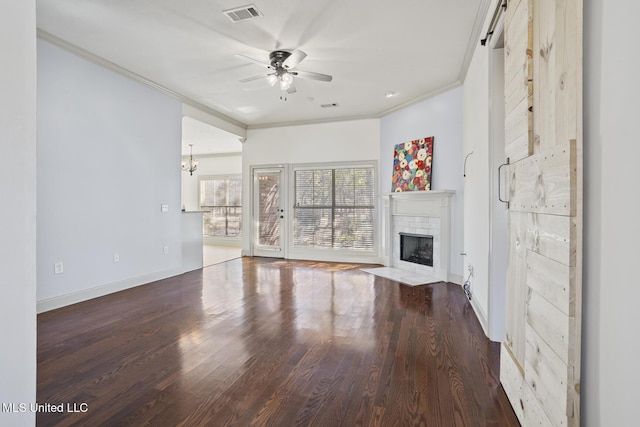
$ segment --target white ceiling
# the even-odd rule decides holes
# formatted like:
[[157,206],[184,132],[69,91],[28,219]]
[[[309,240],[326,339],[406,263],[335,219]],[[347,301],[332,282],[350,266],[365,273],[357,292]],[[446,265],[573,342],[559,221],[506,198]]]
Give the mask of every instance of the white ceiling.
[[[240,153],[242,150],[242,144],[238,136],[212,126],[184,115],[182,125],[182,152],[183,156],[189,155],[191,148],[193,148],[193,155],[199,155],[219,154]],[[191,143],[194,147],[190,147]]]
[[[349,118],[376,117],[460,83],[479,32],[478,24],[489,0],[254,0],[129,0],[37,0],[37,24],[41,35],[79,51],[85,51],[167,90],[186,102],[216,114],[233,123],[249,128],[291,123],[324,121]],[[237,55],[242,54],[268,63],[268,52],[277,49],[301,49],[309,55],[296,69],[333,75],[333,81],[329,83],[295,78],[297,93],[286,96],[286,101],[279,98],[286,93],[275,87],[269,87],[264,78],[243,84],[239,80],[268,70]],[[231,22],[221,11],[253,3],[265,16],[238,23]],[[320,108],[321,104],[338,103],[337,108]],[[393,98],[384,97],[388,90],[397,93]]]

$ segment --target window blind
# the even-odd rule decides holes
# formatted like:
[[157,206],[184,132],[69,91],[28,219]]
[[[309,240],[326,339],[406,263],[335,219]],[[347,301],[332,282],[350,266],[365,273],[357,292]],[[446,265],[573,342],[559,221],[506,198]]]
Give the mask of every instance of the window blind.
[[295,190],[293,244],[299,247],[313,247],[361,250],[374,250],[374,196],[374,167],[358,167],[356,168],[327,168],[296,170],[294,180]]

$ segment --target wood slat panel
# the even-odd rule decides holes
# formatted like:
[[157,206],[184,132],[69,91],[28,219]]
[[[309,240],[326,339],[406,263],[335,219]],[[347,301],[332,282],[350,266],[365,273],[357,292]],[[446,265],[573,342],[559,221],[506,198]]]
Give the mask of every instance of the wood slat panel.
[[527,285],[546,299],[565,314],[570,316],[574,316],[575,304],[575,290],[573,287],[575,283],[575,267],[571,267],[550,259],[530,250],[527,253]]
[[570,318],[535,291],[530,290],[527,302],[527,324],[541,336],[550,347],[560,358],[564,363],[569,364],[569,354]]
[[545,412],[537,398],[526,381],[515,360],[509,352],[507,347],[503,346],[503,351],[501,351],[500,364],[500,379],[502,384],[515,412],[523,427],[534,426],[552,426],[553,424]]
[[520,367],[524,366],[525,350],[526,341],[525,336],[527,287],[526,283],[527,263],[526,259],[527,251],[527,227],[528,221],[526,213],[510,212],[509,219],[508,261],[507,270],[507,285],[505,293],[506,314],[505,323],[505,343],[509,348]]
[[567,140],[576,139],[580,133],[578,112],[581,111],[579,88],[581,84],[581,76],[578,69],[582,59],[582,52],[574,47],[582,44],[578,18],[581,0],[568,0],[560,2],[543,1],[536,3],[535,15],[540,19],[535,19],[536,25],[533,62],[535,75],[539,77],[539,83],[534,91],[534,103],[536,110],[536,121],[534,132],[536,143],[534,147],[535,152],[551,148]]
[[576,144],[574,140],[540,153],[529,157],[509,167],[509,195],[510,209],[516,211],[542,213],[558,215],[575,216],[576,208]]
[[[509,2],[505,22],[505,57],[506,155],[515,154],[508,169],[509,227],[509,264],[507,272],[507,338],[502,345],[513,353],[501,357],[501,380],[523,426],[579,426],[579,420],[582,221],[582,135],[581,126],[582,104],[582,0],[569,0],[560,2],[523,0],[519,2]],[[525,38],[528,42],[527,61],[513,47],[522,45]],[[519,315],[523,308],[519,296],[526,294],[524,328]],[[523,128],[525,99],[528,108],[527,133]],[[525,18],[530,22],[527,29],[522,28]],[[520,351],[524,339],[524,356]],[[526,269],[523,273],[523,255]],[[528,148],[529,156],[523,157]]]
[[[514,20],[512,16],[510,31],[513,35],[505,49],[508,47],[509,51],[504,53],[508,55],[508,59],[505,63],[505,74],[511,78],[522,73],[528,73],[528,69],[527,65],[528,61],[527,50],[530,47],[528,37],[528,27],[530,23],[526,16],[516,16]],[[522,7],[526,8],[527,4],[523,2]]]
[[557,48],[555,58],[555,102],[556,106],[555,127],[556,143],[577,138],[581,132],[581,125],[582,99],[581,94],[582,82],[582,73],[578,71],[581,67],[582,59],[582,49],[576,49],[575,46],[581,46],[582,30],[579,18],[582,0],[565,0],[553,2],[556,6],[555,17],[556,15],[555,38]]
[[524,87],[528,85],[528,76],[526,68],[526,64],[522,64],[522,69],[515,73],[513,75],[510,81],[506,82],[505,89],[505,111],[510,112],[524,99],[526,98],[527,94],[523,89]]
[[513,159],[525,158],[528,156],[532,146],[531,142],[531,132],[528,131],[517,138],[508,143],[505,144],[505,157],[509,158],[511,162]]
[[553,215],[531,214],[527,228],[527,248],[540,254],[548,258],[568,266],[576,267],[576,218],[572,217]]
[[567,364],[563,362],[532,328],[527,327],[527,353],[525,369],[525,377],[534,394],[546,413],[552,421],[554,426],[567,426],[567,417],[572,415],[573,408],[567,397],[567,384],[566,380],[568,369]]
[[505,140],[511,142],[513,141],[522,135],[528,133],[528,99],[524,96],[520,101],[510,112],[506,114],[505,121]]
[[555,2],[544,0],[536,2],[534,10],[534,41],[533,72],[536,77],[536,83],[533,90],[534,98],[533,103],[536,117],[533,130],[535,137],[534,152],[538,153],[556,145],[555,125],[556,109],[555,97],[556,89],[555,57],[558,50],[555,35],[556,24],[555,13]]
[[524,0],[516,3],[510,2],[505,15],[505,90],[505,111],[506,117],[505,154],[513,163],[528,156],[532,153],[532,136],[530,123],[533,119],[530,110],[532,100],[529,96],[531,92],[532,69],[531,64],[531,45],[533,40],[530,35],[531,19],[530,11],[531,7],[531,0]]

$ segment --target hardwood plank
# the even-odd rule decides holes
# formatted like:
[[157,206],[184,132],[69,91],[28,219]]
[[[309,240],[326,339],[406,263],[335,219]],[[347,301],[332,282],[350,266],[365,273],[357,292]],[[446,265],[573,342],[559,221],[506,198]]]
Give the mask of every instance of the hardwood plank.
[[38,402],[88,404],[87,413],[37,413],[38,426],[91,425],[157,425],[200,426],[297,425],[304,426],[482,425],[518,426],[517,419],[498,381],[499,344],[487,340],[459,285],[447,283],[410,287],[360,271],[362,265],[242,258],[43,314],[38,316]]

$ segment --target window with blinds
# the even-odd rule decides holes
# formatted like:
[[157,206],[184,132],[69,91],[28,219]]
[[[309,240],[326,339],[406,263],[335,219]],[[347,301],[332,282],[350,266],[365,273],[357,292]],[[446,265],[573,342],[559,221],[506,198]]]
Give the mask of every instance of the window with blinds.
[[202,176],[200,179],[200,209],[204,211],[203,218],[203,234],[207,236],[222,236],[233,237],[240,236],[242,228],[242,216],[241,197],[242,181],[240,177],[234,177],[220,176],[212,177]]
[[375,185],[374,168],[368,167],[302,169],[294,171],[295,198],[294,205],[293,245],[299,247],[333,248],[359,250],[374,250],[375,202],[374,189]]

